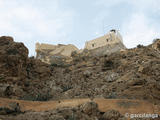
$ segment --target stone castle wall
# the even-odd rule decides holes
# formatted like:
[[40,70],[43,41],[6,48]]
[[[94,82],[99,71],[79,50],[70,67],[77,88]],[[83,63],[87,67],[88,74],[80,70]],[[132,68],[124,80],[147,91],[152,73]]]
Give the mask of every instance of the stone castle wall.
[[36,46],[36,53],[37,53],[36,57],[37,59],[41,59],[43,62],[50,63],[52,60],[60,58],[66,58],[70,57],[72,52],[74,51],[78,51],[79,49],[73,45],[71,44],[65,45],[61,44],[55,45],[45,44],[41,44],[37,43]]
[[118,31],[113,30],[103,36],[100,37],[90,41],[87,41],[85,45],[85,49],[92,50],[93,49],[100,48],[107,45],[112,45],[118,43],[122,43],[122,41],[123,43],[122,38]]
[[71,44],[67,45],[59,44],[58,45],[42,44],[37,43],[36,46],[36,50],[37,54],[36,58],[40,59],[44,62],[49,63],[51,63],[51,61],[66,59],[70,59],[71,57],[72,52],[76,51],[79,54],[83,53],[85,49],[89,50],[92,55],[101,55],[110,54],[114,52],[119,51],[122,49],[125,49],[125,46],[123,44],[122,38],[118,31],[115,30],[111,30],[108,34],[105,34],[105,35],[90,41],[87,41],[85,44],[85,45],[84,49],[79,50],[78,48]]
[[112,54],[112,53],[126,49],[126,47],[122,44],[124,43],[117,43],[113,44],[108,44],[106,45],[95,49],[89,50],[91,55],[94,56],[99,56]]

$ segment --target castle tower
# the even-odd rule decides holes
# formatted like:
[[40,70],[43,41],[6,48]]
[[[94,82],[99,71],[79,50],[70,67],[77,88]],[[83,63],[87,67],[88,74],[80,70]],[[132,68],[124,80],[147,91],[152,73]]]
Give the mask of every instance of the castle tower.
[[110,33],[108,33],[103,36],[102,36],[90,41],[87,41],[85,44],[85,49],[91,50],[94,49],[102,47],[107,45],[111,45],[117,43],[123,43],[122,37],[118,31],[113,29],[108,32]]

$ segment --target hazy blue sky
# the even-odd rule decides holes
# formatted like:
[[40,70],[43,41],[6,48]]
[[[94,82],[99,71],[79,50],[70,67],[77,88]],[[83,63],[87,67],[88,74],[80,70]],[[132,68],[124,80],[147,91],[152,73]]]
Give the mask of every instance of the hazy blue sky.
[[160,0],[0,0],[0,36],[5,35],[14,36],[15,41],[22,42],[28,47],[30,51],[30,55],[35,55],[35,42],[44,43],[56,44],[61,43],[67,44],[71,43],[76,45],[78,48],[83,48],[85,41],[93,39],[102,35],[107,32],[111,29],[115,29],[119,30],[123,37],[124,43],[128,48],[134,47],[138,44],[142,44],[146,45],[151,43],[154,38],[160,38]]

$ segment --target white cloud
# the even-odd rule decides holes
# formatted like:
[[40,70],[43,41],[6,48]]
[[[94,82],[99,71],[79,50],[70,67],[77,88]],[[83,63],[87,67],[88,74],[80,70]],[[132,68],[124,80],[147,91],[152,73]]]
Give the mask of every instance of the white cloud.
[[[33,33],[41,36],[48,37],[54,36],[55,38],[61,36],[58,36],[65,25],[69,23],[68,22],[67,19],[72,17],[70,13],[64,12],[62,15],[62,12],[57,10],[56,11],[52,11],[54,15],[55,13],[59,15],[50,19],[42,11],[35,8],[25,6],[19,7],[16,6],[9,9],[4,12],[5,14],[1,13],[0,20],[1,24],[2,22],[3,24],[2,28],[4,28],[4,29],[0,29],[2,31],[5,29],[6,29],[7,33],[9,31],[15,31],[16,29],[20,31],[31,33]],[[6,12],[7,13],[9,14],[7,16]],[[20,34],[19,36],[21,36]],[[59,13],[56,13],[57,12]]]
[[[156,38],[160,37],[160,28],[158,27],[160,24],[159,24],[157,19],[152,18],[151,16],[155,16],[155,15],[160,18],[160,10],[159,3],[160,5],[160,0],[100,0],[96,2],[96,5],[103,6],[107,7],[109,10],[114,9],[114,8],[116,5],[120,5],[122,7],[129,4],[132,10],[129,16],[126,17],[123,21],[123,23],[119,23],[121,26],[121,32],[123,36],[124,42],[125,45],[130,48],[135,47],[139,44],[147,45],[151,43],[154,38]],[[112,15],[112,11],[110,11],[111,13]],[[122,3],[124,4],[121,4]]]
[[96,0],[95,5],[103,6],[110,7],[114,6],[115,5],[123,2],[127,2],[127,0]]
[[128,5],[132,6],[135,11],[138,12],[142,12],[146,13],[150,12],[157,13],[159,14],[160,10],[159,4],[160,6],[160,0],[97,0],[95,3],[95,5],[102,6],[103,9],[104,5],[106,7],[112,9],[114,8],[115,10],[114,6],[115,6],[122,3],[123,6],[121,7]]
[[160,31],[154,27],[154,24],[150,22],[150,19],[146,17],[143,13],[135,13],[137,14],[133,14],[129,20],[124,22],[122,26],[122,31],[123,35],[124,43],[128,48],[136,47],[139,44],[147,45],[151,43],[152,43],[153,39],[156,38],[160,37]]
[[0,0],[0,35],[8,35],[12,36],[18,41],[24,42],[26,46],[30,49],[31,54],[35,53],[34,52],[34,47],[36,42],[45,42],[49,43],[56,44],[59,42],[64,42],[64,41],[61,40],[66,40],[65,42],[67,42],[67,33],[68,35],[72,29],[72,23],[73,15],[74,13],[68,10],[62,11],[59,7],[59,3],[55,0],[54,1],[52,8],[49,10],[47,10],[50,3],[48,1],[48,6],[45,7],[47,8],[41,8],[41,6],[36,6],[33,4],[28,2],[24,2],[16,0],[13,0],[11,3],[9,0],[5,0],[5,1]]
[[134,5],[138,7],[142,7],[141,8],[148,6],[149,7],[158,7],[160,2],[159,0],[96,0],[95,4],[97,5],[112,6],[113,6],[120,3],[129,3]]
[[[30,53],[33,54],[35,47],[35,42],[45,42],[53,44],[62,43],[69,43],[77,41],[73,39],[72,34],[75,34],[75,31],[73,31],[73,24],[78,26],[80,30],[89,31],[90,25],[86,26],[86,29],[80,27],[83,23],[83,17],[77,20],[75,16],[80,13],[83,6],[77,6],[82,8],[75,11],[77,14],[74,13],[74,4],[70,3],[70,5],[66,4],[63,0],[49,0],[45,1],[41,0],[30,0],[29,2],[25,0],[0,0],[0,35],[10,35],[14,37],[16,41],[24,42],[26,46],[30,49]],[[114,17],[107,21],[108,22],[104,21],[104,24],[107,24],[110,28],[117,26],[122,26],[122,30],[120,32],[122,31],[125,44],[129,47],[134,47],[138,44],[147,44],[151,43],[152,39],[159,37],[160,30],[158,20],[156,17],[156,21],[149,15],[160,15],[160,10],[159,3],[160,5],[160,0],[96,0],[93,2],[96,11],[93,10],[95,17],[92,22],[94,26],[95,30],[91,32],[94,34],[93,38],[102,34],[102,21],[113,15],[113,11],[118,8],[114,7],[117,5],[121,5],[118,7],[123,7],[124,5],[128,5],[127,9],[132,8],[131,13],[125,17],[121,22],[117,18],[115,21]],[[115,25],[109,22],[113,19],[116,23],[115,26],[109,26],[110,25]],[[74,37],[80,39],[81,33],[79,33],[79,36]],[[124,13],[121,11],[116,14],[122,16],[118,13]],[[60,2],[64,2],[62,6],[61,6]],[[86,36],[82,37],[82,38],[90,36]]]

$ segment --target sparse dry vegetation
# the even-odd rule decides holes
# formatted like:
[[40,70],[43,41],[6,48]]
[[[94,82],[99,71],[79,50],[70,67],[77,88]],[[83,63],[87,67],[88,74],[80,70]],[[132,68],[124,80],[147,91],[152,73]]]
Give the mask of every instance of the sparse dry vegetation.
[[[60,100],[63,99],[84,98],[88,98],[92,99],[97,98],[120,99],[124,99],[145,100],[150,102],[155,105],[160,105],[160,60],[160,41],[156,40],[153,44],[145,47],[140,45],[135,48],[117,52],[107,55],[98,56],[96,55],[94,56],[91,52],[87,51],[80,54],[73,52],[72,55],[73,60],[69,63],[67,63],[62,60],[54,61],[50,64],[44,63],[37,59],[28,57],[28,49],[21,43],[15,43],[11,37],[0,37],[0,97],[5,98],[38,101]],[[7,120],[14,120],[14,117],[17,120],[24,120],[22,119],[30,120],[43,119],[42,114],[47,118],[46,116],[51,116],[47,119],[68,120],[79,120],[82,118],[86,120],[93,120],[97,119],[102,120],[107,120],[112,119],[118,120],[124,117],[117,111],[111,111],[102,114],[97,108],[95,108],[96,112],[91,110],[90,104],[88,108],[82,107],[82,109],[77,107],[73,108],[62,108],[62,109],[49,112],[42,112],[36,113],[28,112],[24,114],[16,116],[8,116],[0,115],[0,118],[7,118]],[[94,114],[88,115],[88,112],[86,113],[83,111],[95,112]],[[33,116],[28,118],[25,116]],[[114,114],[112,117],[111,113]],[[7,109],[2,109],[5,111]],[[2,111],[1,107],[0,111]]]

